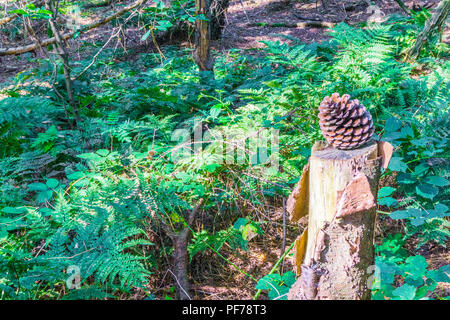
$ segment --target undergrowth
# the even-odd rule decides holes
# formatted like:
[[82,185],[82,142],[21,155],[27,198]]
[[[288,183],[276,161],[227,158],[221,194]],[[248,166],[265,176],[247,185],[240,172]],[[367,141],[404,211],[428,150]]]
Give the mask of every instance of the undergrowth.
[[[448,151],[449,73],[446,47],[441,44],[430,45],[417,62],[405,62],[401,57],[424,22],[417,16],[399,24],[395,17],[388,22],[359,28],[341,24],[335,27],[330,40],[320,43],[290,45],[270,42],[255,56],[234,50],[216,57],[214,81],[202,83],[190,52],[173,47],[164,47],[164,60],[157,54],[140,54],[137,62],[113,60],[117,53],[105,49],[88,72],[73,83],[83,122],[74,125],[67,120],[68,108],[48,85],[53,79],[50,61],[41,60],[39,68],[22,73],[5,85],[2,93],[8,95],[0,103],[0,295],[3,299],[65,299],[130,297],[140,292],[142,297],[153,298],[154,288],[147,284],[173,250],[167,236],[186,225],[188,214],[202,198],[202,224],[195,225],[188,251],[191,258],[211,251],[232,264],[222,253],[224,245],[235,250],[248,250],[248,241],[265,235],[261,225],[270,221],[267,210],[290,193],[307,161],[311,145],[320,138],[316,107],[324,97],[334,92],[347,93],[361,101],[375,117],[376,138],[391,142],[396,148],[390,166],[382,175],[395,177],[395,183],[380,189],[378,220],[388,224],[401,218],[405,228],[378,243],[373,288],[373,299],[409,299],[440,298],[439,283],[448,282],[448,265],[431,270],[425,258],[418,253],[405,250],[405,243],[414,240],[418,248],[430,243],[446,247],[449,233]],[[284,299],[295,278],[291,272],[280,275],[277,268],[259,281],[252,276],[256,289],[267,290],[270,299]],[[255,149],[245,144],[257,133],[264,137]],[[86,67],[91,60],[82,60],[73,65],[74,75]],[[54,87],[64,92],[62,73]],[[229,146],[235,154],[224,160],[222,156]],[[199,143],[190,143],[198,133],[204,139]],[[278,148],[268,143],[279,140]]]

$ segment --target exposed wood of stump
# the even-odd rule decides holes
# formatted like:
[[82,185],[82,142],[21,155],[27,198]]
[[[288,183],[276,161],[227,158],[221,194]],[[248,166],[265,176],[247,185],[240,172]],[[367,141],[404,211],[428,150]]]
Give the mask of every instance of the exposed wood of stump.
[[[292,208],[308,208],[308,228],[306,246],[301,236],[297,241],[297,251],[296,257],[303,261],[296,261],[297,271],[300,276],[289,292],[289,299],[370,299],[370,289],[367,283],[370,275],[369,268],[374,262],[374,247],[373,243],[376,212],[376,199],[381,161],[377,143],[372,141],[358,149],[345,151],[337,150],[331,147],[325,147],[324,142],[318,142],[313,146],[308,169],[309,173],[304,172],[303,177],[309,177],[308,181],[299,183],[308,188],[308,197],[296,197],[302,201],[308,201],[309,205],[287,204]],[[297,195],[305,193],[294,190]],[[293,196],[291,201],[295,201]]]

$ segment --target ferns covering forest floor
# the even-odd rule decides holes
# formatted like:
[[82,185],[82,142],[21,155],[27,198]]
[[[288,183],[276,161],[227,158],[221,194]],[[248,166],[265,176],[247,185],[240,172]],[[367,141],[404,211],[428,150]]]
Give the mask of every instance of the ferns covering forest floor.
[[[431,12],[422,9],[409,16],[392,14],[382,22],[362,23],[359,19],[336,24],[331,30],[312,28],[303,31],[264,26],[272,21],[244,20],[262,16],[257,13],[238,11],[241,2],[232,4],[223,39],[214,43],[214,79],[204,82],[193,59],[191,45],[173,40],[157,48],[137,45],[144,32],[131,25],[136,35],[124,46],[116,40],[93,57],[104,44],[100,38],[78,42],[71,61],[72,73],[82,75],[73,82],[76,99],[82,121],[75,123],[67,103],[61,61],[53,57],[25,55],[14,59],[29,63],[30,67],[3,73],[0,85],[0,299],[174,299],[175,295],[173,260],[175,235],[185,229],[191,212],[197,212],[190,227],[193,238],[188,242],[189,274],[193,299],[252,299],[260,288],[263,292],[258,299],[283,299],[295,279],[290,254],[273,270],[283,253],[304,228],[306,221],[283,225],[283,203],[297,182],[314,141],[322,139],[317,118],[319,101],[334,92],[347,93],[361,101],[374,117],[376,137],[396,146],[393,158],[381,181],[376,232],[376,263],[372,299],[448,299],[450,292],[448,239],[449,233],[449,124],[449,47],[436,35],[427,42],[416,62],[404,58]],[[248,140],[255,132],[278,133],[279,153],[263,144],[253,151],[238,143]],[[243,147],[245,155],[241,161],[222,161],[220,155],[225,145]],[[186,143],[200,131],[203,139],[199,146]],[[257,33],[255,41],[242,35],[239,31]],[[79,277],[76,288],[66,280]],[[2,59],[2,67],[14,58]],[[247,21],[244,26],[234,25],[237,21]],[[245,26],[254,23],[251,31]]]

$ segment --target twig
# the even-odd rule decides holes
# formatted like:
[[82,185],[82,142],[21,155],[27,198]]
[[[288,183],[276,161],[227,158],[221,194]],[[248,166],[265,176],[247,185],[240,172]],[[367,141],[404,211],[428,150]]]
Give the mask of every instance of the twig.
[[411,15],[411,12],[410,11],[403,2],[402,0],[394,0],[407,15]]
[[183,287],[178,280],[177,276],[169,269],[168,268],[168,272],[170,272],[173,276],[179,287],[183,292],[189,299],[190,300],[192,300],[188,293]]
[[252,23],[248,23],[247,26],[252,27],[256,27],[260,26],[269,27],[276,28],[274,27],[293,28],[318,27],[327,28],[331,28],[335,26],[335,23],[331,22],[321,21],[305,21],[303,22],[292,23],[290,22],[268,23],[263,23],[265,22],[257,23],[258,22]]
[[[285,251],[286,243],[286,200],[283,196],[282,205],[283,203],[283,232],[282,247],[281,252],[283,252]],[[281,270],[283,270],[284,262],[283,262],[281,266]]]

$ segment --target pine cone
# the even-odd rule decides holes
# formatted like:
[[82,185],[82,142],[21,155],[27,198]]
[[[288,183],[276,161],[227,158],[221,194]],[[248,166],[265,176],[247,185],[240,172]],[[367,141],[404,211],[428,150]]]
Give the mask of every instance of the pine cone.
[[374,132],[372,117],[363,105],[357,99],[351,100],[349,95],[345,94],[340,97],[338,93],[334,93],[330,96],[324,98],[319,107],[319,123],[324,137],[330,145],[338,149],[352,149],[356,148],[370,140]]

